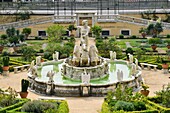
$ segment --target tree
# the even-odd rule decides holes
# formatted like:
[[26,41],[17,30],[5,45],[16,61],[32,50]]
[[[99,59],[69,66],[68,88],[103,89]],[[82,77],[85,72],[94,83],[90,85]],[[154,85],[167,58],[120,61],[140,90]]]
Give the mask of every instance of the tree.
[[48,38],[49,42],[58,41],[60,40],[61,36],[65,34],[66,31],[63,26],[59,25],[53,25],[47,28],[47,32],[49,36]]
[[92,30],[92,32],[95,36],[95,38],[99,38],[102,31],[102,27],[100,26],[95,25],[91,28]]
[[34,59],[36,51],[35,53],[35,50],[32,48],[34,47],[24,46],[21,48],[22,54],[22,56],[24,60],[28,61],[32,61]]
[[8,28],[6,31],[7,36],[10,37],[14,36],[16,34],[16,30],[13,26],[12,28]]
[[153,36],[153,37],[157,37],[162,31],[163,33],[163,28],[161,22],[157,22],[156,24],[152,24],[152,23],[147,26],[147,34],[149,34]]
[[71,36],[75,36],[72,34],[73,30],[77,30],[77,28],[73,25],[69,25],[67,29],[71,32]]
[[31,28],[24,28],[22,32],[25,36],[26,40],[28,37],[31,33]]

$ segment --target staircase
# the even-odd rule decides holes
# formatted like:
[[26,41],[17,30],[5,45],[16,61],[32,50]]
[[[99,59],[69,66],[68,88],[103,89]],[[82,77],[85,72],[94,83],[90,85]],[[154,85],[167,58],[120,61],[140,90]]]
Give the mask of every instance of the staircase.
[[12,27],[17,28],[21,28],[28,27],[28,26],[41,24],[51,22],[53,21],[53,16],[47,16],[45,17],[44,17],[33,19],[26,20],[22,21],[9,23],[5,24],[1,24],[0,27],[0,31],[5,31],[7,29]]
[[[12,27],[17,28],[22,28],[30,26],[35,25],[51,22],[59,21],[62,20],[62,22],[68,22],[66,23],[70,22],[66,19],[69,19],[73,17],[69,16],[65,17],[61,19],[59,18],[55,18],[55,16],[45,16],[47,17],[43,17],[35,19],[31,19],[23,21],[15,22],[11,23],[3,24],[0,25],[0,31],[5,31],[7,29]],[[98,14],[97,19],[98,17],[97,22],[122,22],[132,24],[143,26],[147,26],[149,22],[150,23],[156,23],[156,21],[153,21],[145,19],[138,18],[134,17],[119,15],[99,15]],[[170,29],[170,23],[162,22],[161,22],[163,26],[164,29]],[[70,19],[72,20],[74,19]]]

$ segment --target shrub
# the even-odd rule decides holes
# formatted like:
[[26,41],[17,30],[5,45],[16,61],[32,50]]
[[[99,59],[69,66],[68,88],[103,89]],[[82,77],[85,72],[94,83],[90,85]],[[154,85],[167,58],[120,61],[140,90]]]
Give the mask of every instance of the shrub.
[[52,53],[48,52],[44,52],[44,57],[45,59],[52,60]]
[[135,110],[136,111],[146,110],[146,107],[144,102],[139,101],[136,101],[133,103]]
[[136,39],[138,37],[135,35],[133,35],[129,38]]
[[49,109],[57,109],[58,108],[58,104],[53,103],[51,102],[47,102],[38,100],[34,100],[29,102],[28,102],[22,106],[22,107],[21,111],[24,112],[30,112],[39,113],[43,113],[43,111],[45,111]]
[[119,35],[120,40],[121,39],[124,39],[124,35],[120,34],[122,35]]
[[168,35],[165,37],[170,38],[170,34],[166,34]]
[[45,51],[42,49],[40,49],[39,52],[42,53]]
[[150,45],[151,43],[152,45],[156,44],[160,44],[161,43],[161,39],[159,38],[151,38],[148,40]]
[[114,109],[114,110],[118,111],[117,110],[132,111],[135,110],[133,103],[129,102],[121,101],[119,101],[115,104]]

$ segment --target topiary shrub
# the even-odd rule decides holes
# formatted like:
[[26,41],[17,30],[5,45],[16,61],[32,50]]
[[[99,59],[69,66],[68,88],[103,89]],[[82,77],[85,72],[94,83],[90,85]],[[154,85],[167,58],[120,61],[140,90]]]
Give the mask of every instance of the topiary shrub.
[[134,111],[135,109],[133,103],[129,102],[121,101],[119,101],[115,104],[114,109],[116,111],[120,110],[129,111]]
[[124,39],[124,35],[120,34],[122,35],[119,35],[120,40],[121,39]]

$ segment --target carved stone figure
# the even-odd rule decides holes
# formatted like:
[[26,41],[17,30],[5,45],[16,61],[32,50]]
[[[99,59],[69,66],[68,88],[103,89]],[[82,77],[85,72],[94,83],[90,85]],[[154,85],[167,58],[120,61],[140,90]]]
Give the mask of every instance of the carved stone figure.
[[114,50],[113,55],[113,60],[117,59],[116,58],[116,52]]
[[59,52],[55,51],[55,53],[53,53],[53,59],[54,61],[58,61],[59,56]]
[[114,51],[115,52],[111,51],[110,52],[110,58],[111,60],[115,60],[116,58],[116,52]]
[[132,75],[135,75],[136,71],[136,65],[134,64],[132,64]]
[[80,64],[80,50],[79,46],[75,45],[74,48],[73,55],[73,59],[72,60],[73,66],[79,66]]
[[53,83],[54,82],[53,77],[55,74],[56,73],[52,70],[50,71],[48,71],[47,76],[48,77],[49,77],[48,83]]
[[128,52],[129,58],[129,63],[132,64],[133,62],[133,55],[132,55],[129,53]]
[[89,60],[90,62],[89,56],[89,52],[88,52],[86,44],[83,44],[82,47],[81,55],[80,58],[81,56],[80,61],[80,66],[89,66]]
[[96,66],[98,63],[99,59],[98,55],[98,51],[96,47],[97,46],[91,45],[89,51],[90,62],[91,66]]
[[81,79],[82,79],[82,83],[87,84],[91,83],[90,82],[90,74],[87,74],[86,69],[83,74],[82,72]]
[[80,28],[81,35],[80,39],[81,37],[80,41],[81,39],[81,45],[86,44],[88,48],[88,35],[90,31],[90,27],[88,25],[88,21],[87,20],[83,20],[82,23],[83,26],[77,26],[77,28]]
[[30,65],[30,69],[29,67],[28,72],[31,72],[32,74],[32,70],[35,65],[35,60],[33,60]]
[[39,57],[36,57],[36,65],[39,66],[41,65],[41,56],[37,56]]

